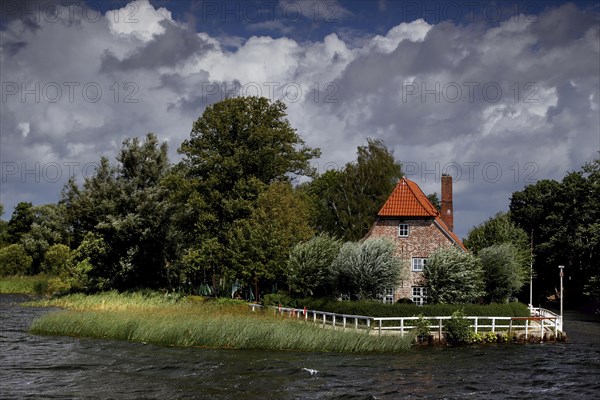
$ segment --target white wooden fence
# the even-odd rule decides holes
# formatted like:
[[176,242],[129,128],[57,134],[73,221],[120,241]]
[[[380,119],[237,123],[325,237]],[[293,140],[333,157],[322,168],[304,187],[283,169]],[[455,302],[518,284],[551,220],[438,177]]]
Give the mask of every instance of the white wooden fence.
[[[272,307],[276,313],[286,314],[290,317],[318,323],[323,327],[330,326],[334,328],[362,330],[369,332],[373,329],[377,331],[380,336],[387,331],[402,336],[416,328],[416,323],[421,317],[374,317],[344,314],[285,307]],[[510,332],[524,330],[526,339],[531,334],[538,332],[542,339],[547,331],[553,331],[555,337],[562,328],[561,317],[548,310],[539,308],[531,308],[531,317],[468,316],[464,317],[471,321],[470,327],[477,333],[481,331],[490,332],[506,331]],[[451,316],[438,316],[434,317],[422,317],[430,322],[430,333],[435,333],[441,337],[445,331],[443,321],[450,320]],[[257,304],[250,304],[252,311],[263,306]]]

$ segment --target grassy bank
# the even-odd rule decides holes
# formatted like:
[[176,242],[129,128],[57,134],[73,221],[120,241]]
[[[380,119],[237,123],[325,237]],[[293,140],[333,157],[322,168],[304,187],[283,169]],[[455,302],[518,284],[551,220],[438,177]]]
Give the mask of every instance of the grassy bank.
[[395,352],[408,350],[411,338],[401,338],[390,336],[379,337],[360,332],[323,329],[312,324],[273,315],[270,311],[252,313],[246,304],[235,302],[203,301],[197,298],[176,298],[154,293],[119,294],[111,292],[90,296],[76,295],[30,304],[35,305],[67,307],[67,310],[48,314],[34,322],[31,328],[32,333],[116,339],[170,346],[194,346],[216,348],[342,352]]
[[48,284],[49,276],[42,274],[31,276],[6,276],[0,277],[0,293],[5,294],[44,294]]

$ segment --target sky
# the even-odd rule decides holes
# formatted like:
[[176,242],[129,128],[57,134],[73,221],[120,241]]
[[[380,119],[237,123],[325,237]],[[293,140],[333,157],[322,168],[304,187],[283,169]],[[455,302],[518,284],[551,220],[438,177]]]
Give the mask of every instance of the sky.
[[421,1],[389,0],[153,1],[37,1],[3,0],[0,4],[0,200],[8,220],[16,203],[26,201],[36,205],[57,202],[64,184],[72,174],[79,180],[92,175],[102,155],[114,161],[124,139],[153,133],[168,143],[171,162],[181,159],[176,151],[206,107],[228,96],[259,95],[286,103],[289,121],[309,146],[322,149],[322,157],[313,163],[320,173],[356,159],[356,149],[370,138],[383,140],[403,167],[405,175],[419,184],[425,193],[440,192],[440,176],[446,172],[454,177],[454,227],[459,237],[498,212],[508,210],[512,193],[543,179],[558,179],[597,157],[600,146],[600,6],[598,1]]

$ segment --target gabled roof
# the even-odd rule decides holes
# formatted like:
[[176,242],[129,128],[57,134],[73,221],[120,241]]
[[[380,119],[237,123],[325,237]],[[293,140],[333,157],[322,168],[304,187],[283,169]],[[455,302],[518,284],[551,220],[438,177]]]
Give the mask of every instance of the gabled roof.
[[378,217],[434,217],[440,213],[437,210],[431,203],[416,183],[408,179],[403,177],[398,183],[392,193],[378,213]]
[[405,217],[416,217],[433,218],[436,226],[453,242],[461,248],[466,251],[466,249],[462,242],[448,227],[441,218],[440,213],[434,206],[416,183],[404,177],[403,176],[398,183],[390,196],[386,201],[376,216],[383,218],[390,217],[400,218]]

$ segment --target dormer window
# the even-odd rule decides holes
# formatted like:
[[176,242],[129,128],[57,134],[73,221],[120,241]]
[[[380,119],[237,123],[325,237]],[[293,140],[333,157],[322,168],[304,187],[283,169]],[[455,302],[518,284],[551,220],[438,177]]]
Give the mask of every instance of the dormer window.
[[406,223],[400,223],[398,226],[398,237],[408,237],[409,235],[409,225]]

